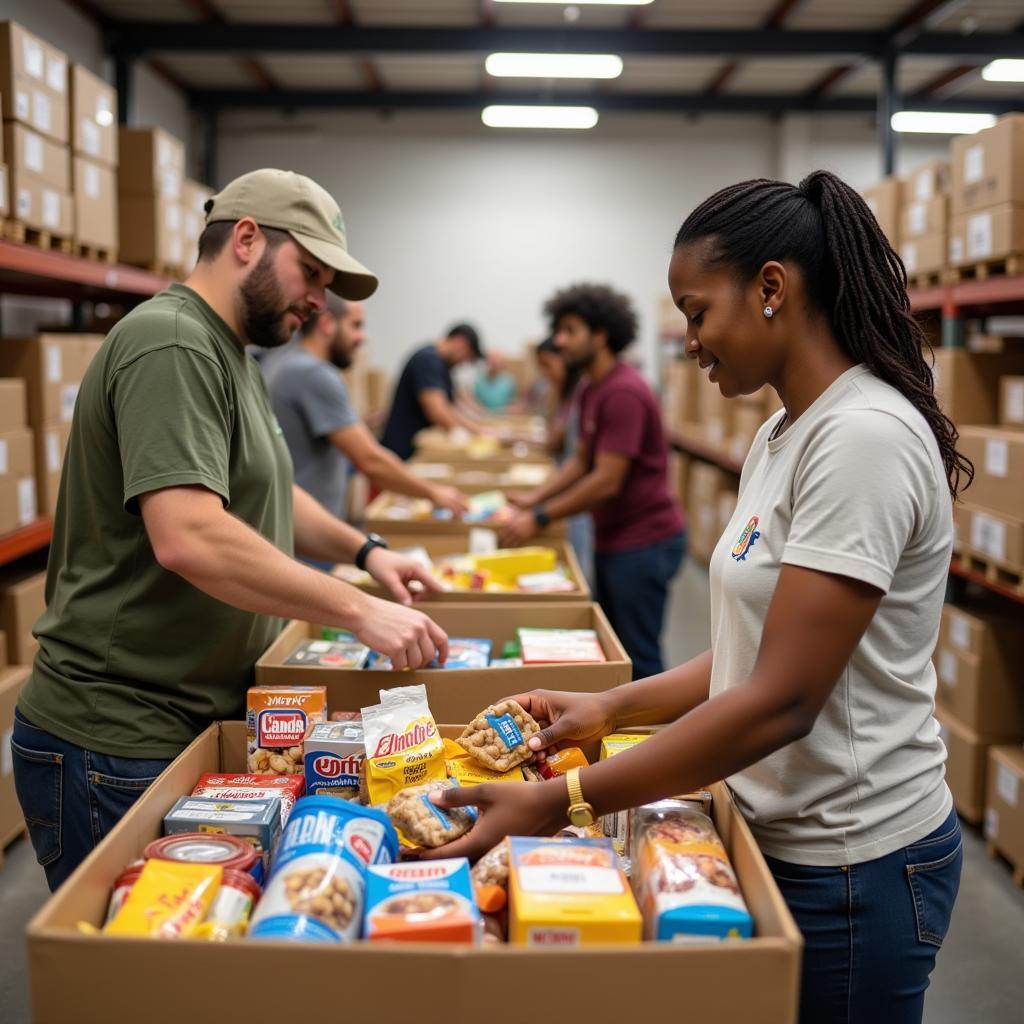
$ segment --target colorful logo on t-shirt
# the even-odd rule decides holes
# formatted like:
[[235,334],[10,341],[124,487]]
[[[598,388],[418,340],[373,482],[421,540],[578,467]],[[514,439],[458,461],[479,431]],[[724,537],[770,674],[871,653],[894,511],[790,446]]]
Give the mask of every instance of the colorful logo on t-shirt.
[[745,560],[750,550],[762,534],[757,529],[759,522],[758,515],[753,515],[744,528],[738,540],[732,549],[731,554],[734,560],[739,561]]

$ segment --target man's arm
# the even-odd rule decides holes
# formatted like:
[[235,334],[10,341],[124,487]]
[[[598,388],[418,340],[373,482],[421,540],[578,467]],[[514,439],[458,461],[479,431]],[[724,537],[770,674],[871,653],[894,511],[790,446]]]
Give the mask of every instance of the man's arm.
[[[296,562],[223,507],[222,497],[201,486],[182,486],[148,492],[139,496],[140,511],[157,561],[164,568],[179,575],[201,591],[225,603],[252,613],[318,622],[350,629],[363,643],[390,656],[396,668],[415,667],[428,663],[437,651],[447,655],[447,637],[429,618],[400,604],[376,599],[340,581]],[[342,530],[338,543],[349,548],[355,540]],[[361,535],[344,524],[338,524],[361,541]],[[333,523],[338,521],[320,509]]]
[[323,562],[351,562],[366,541],[365,534],[333,515],[302,488],[293,484],[293,496],[294,540],[296,553],[302,557]]
[[631,462],[628,456],[600,450],[596,456],[593,468],[567,489],[544,502],[545,511],[551,519],[560,519],[589,510],[620,493],[627,477]]
[[473,420],[450,402],[445,392],[440,389],[429,388],[420,390],[417,394],[417,398],[426,417],[433,425],[449,430],[460,427],[474,434],[479,432],[479,424]]

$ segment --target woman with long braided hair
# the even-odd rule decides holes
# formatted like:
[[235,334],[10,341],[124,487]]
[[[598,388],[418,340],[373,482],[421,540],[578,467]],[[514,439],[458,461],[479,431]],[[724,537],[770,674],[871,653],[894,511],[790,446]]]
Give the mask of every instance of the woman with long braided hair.
[[[974,471],[956,449],[956,430],[936,404],[921,332],[910,313],[904,269],[860,196],[833,175],[819,170],[798,185],[756,179],[723,189],[691,212],[676,236],[669,272],[671,297],[688,318],[686,348],[727,398],[773,386],[785,406],[762,426],[742,470],[738,506],[711,560],[712,649],[677,668],[601,695],[533,692],[517,698],[545,727],[530,743],[538,753],[640,724],[672,722],[646,743],[585,769],[576,778],[589,810],[603,814],[691,789],[710,779],[727,777],[805,938],[800,1020],[825,1024],[920,1024],[928,980],[952,913],[963,859],[959,825],[944,777],[945,752],[933,714],[936,681],[930,658],[936,642],[952,542],[952,502]],[[440,854],[481,853],[504,835],[553,830],[566,818],[567,782],[555,780],[530,787],[484,786],[436,797],[442,807],[471,802],[483,811],[473,832]]]

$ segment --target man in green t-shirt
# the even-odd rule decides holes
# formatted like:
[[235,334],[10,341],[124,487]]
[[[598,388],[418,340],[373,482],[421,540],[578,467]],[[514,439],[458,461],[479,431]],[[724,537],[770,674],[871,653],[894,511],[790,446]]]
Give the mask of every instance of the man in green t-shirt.
[[[110,333],[84,378],[77,401],[56,512],[46,588],[47,609],[35,628],[41,649],[18,702],[12,744],[16,787],[38,859],[54,889],[106,834],[159,772],[212,720],[241,718],[255,662],[290,617],[348,628],[364,643],[389,656],[396,668],[416,667],[447,654],[447,636],[434,622],[410,606],[409,581],[437,587],[419,567],[337,519],[292,482],[292,465],[257,365],[244,345],[282,345],[312,312],[325,308],[325,287],[349,299],[365,299],[378,285],[374,275],[349,255],[340,209],[328,193],[310,179],[290,172],[260,169],[234,180],[209,203],[196,267],[184,285],[173,285],[123,318]],[[294,560],[295,552],[311,559],[362,563],[399,601],[381,601]]]

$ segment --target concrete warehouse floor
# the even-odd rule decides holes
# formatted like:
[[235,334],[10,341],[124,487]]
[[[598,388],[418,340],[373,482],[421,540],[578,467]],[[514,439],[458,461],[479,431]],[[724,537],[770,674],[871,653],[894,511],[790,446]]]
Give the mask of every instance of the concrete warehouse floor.
[[[1024,892],[1015,888],[1005,864],[989,862],[978,831],[965,827],[965,862],[960,892],[950,932],[940,953],[926,1003],[925,1024],[961,1024],[972,1020],[988,1024],[1017,1024],[1021,1019],[1021,951],[1024,947]],[[48,892],[28,841],[17,841],[10,849],[0,875],[0,1016],[6,1024],[27,1024],[30,1020],[24,929],[28,920],[45,899]],[[667,631],[667,653],[674,664],[706,648],[709,632],[708,574],[689,562],[675,584]]]

